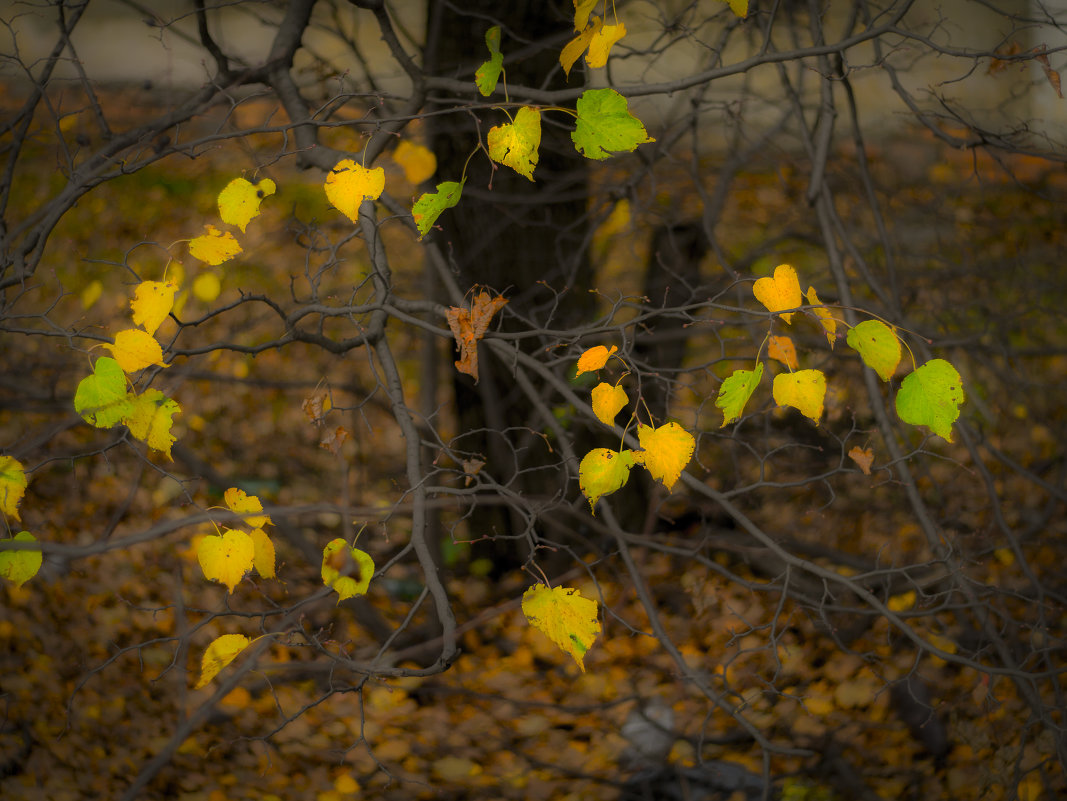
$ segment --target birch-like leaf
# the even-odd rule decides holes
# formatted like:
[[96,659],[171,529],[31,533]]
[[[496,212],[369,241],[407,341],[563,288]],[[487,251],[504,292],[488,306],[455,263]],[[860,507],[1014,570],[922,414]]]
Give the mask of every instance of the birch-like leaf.
[[95,362],[93,374],[81,380],[76,390],[74,400],[75,411],[91,425],[102,428],[109,428],[120,423],[130,411],[132,397],[127,389],[126,376],[116,360],[109,357],[102,357]]
[[227,224],[236,226],[245,233],[247,224],[259,214],[261,201],[266,197],[275,194],[276,186],[273,180],[264,177],[256,185],[243,178],[235,178],[219,194],[217,201],[221,219]]
[[522,107],[517,112],[513,122],[491,128],[487,137],[488,152],[491,159],[511,168],[533,182],[533,172],[538,162],[541,135],[540,112],[532,107]]
[[269,515],[262,514],[263,508],[262,503],[257,496],[249,495],[244,491],[238,488],[228,488],[224,494],[224,500],[228,508],[235,513],[245,515],[243,519],[246,524],[253,528],[261,528],[266,525],[273,525]]
[[126,374],[134,373],[153,365],[164,367],[169,367],[163,360],[162,349],[158,341],[145,331],[137,329],[129,329],[116,333],[114,344],[107,344],[103,346],[111,352],[119,366]]
[[724,427],[735,420],[739,419],[745,407],[761,380],[764,370],[763,362],[758,362],[754,370],[737,370],[723,382],[716,400],[714,404],[724,412],[724,419],[721,427]]
[[671,490],[692,457],[695,447],[695,438],[680,425],[674,422],[670,422],[655,428],[643,425],[638,426],[638,438],[643,450],[643,464],[655,479],[663,483],[667,489]]
[[814,307],[812,311],[822,326],[826,335],[829,346],[833,349],[836,341],[837,321],[829,309],[825,308],[819,299],[814,286],[809,286],[806,296],[807,302]]
[[500,50],[501,36],[501,30],[499,26],[493,26],[488,29],[485,35],[485,42],[490,54],[490,59],[483,63],[476,72],[475,77],[476,85],[481,95],[487,97],[492,94],[496,87],[502,70],[503,56]]
[[253,544],[253,565],[259,575],[264,578],[275,578],[276,572],[276,554],[274,545],[270,538],[262,528],[254,528],[249,535]]
[[876,372],[883,381],[889,381],[901,360],[901,347],[900,340],[890,327],[878,320],[867,320],[850,329],[846,337],[846,344],[860,354],[862,361]]
[[609,350],[606,346],[599,345],[588,349],[582,353],[577,362],[576,378],[586,372],[592,372],[600,369],[604,367],[611,355],[618,351],[618,347],[613,344]]
[[656,141],[647,132],[642,123],[628,111],[627,99],[611,88],[586,90],[578,99],[576,106],[578,116],[575,130],[571,135],[577,150],[586,157],[595,160],[604,160],[617,153],[634,151],[639,144]]
[[219,637],[210,643],[202,657],[201,668],[201,674],[193,689],[199,689],[208,684],[221,670],[227,666],[250,644],[251,640],[243,635],[237,634],[227,634]]
[[591,395],[591,403],[594,413],[601,422],[609,426],[613,426],[615,417],[628,402],[627,394],[621,386],[608,384],[603,382],[593,388]]
[[380,167],[368,169],[350,159],[343,159],[336,164],[328,175],[324,185],[326,196],[331,204],[354,223],[358,221],[359,209],[365,200],[377,200],[384,190],[384,169]]
[[23,465],[17,460],[9,456],[0,456],[0,512],[18,521],[20,520],[18,509],[28,484]]
[[212,265],[219,265],[231,259],[242,252],[241,246],[230,231],[224,232],[209,224],[205,225],[206,233],[190,241],[189,248],[189,254],[193,257]]
[[225,531],[222,535],[208,535],[201,540],[197,550],[198,560],[207,579],[225,584],[231,595],[236,586],[247,572],[252,569],[254,557],[254,545],[251,537],[246,532],[235,529]]
[[[0,576],[11,581],[18,587],[35,576],[43,563],[43,553],[39,550],[0,550]],[[20,531],[12,537],[1,541],[36,542],[36,538],[29,531]]]
[[899,418],[906,423],[926,426],[947,441],[952,442],[952,425],[959,417],[959,408],[966,398],[959,373],[952,364],[942,359],[934,359],[921,366],[904,378],[896,397],[896,407]]
[[630,450],[614,451],[604,448],[592,449],[582,458],[579,468],[579,487],[590,503],[591,510],[595,515],[595,505],[599,499],[620,489],[627,483],[630,468],[634,465],[634,452]]
[[[773,277],[764,277],[757,280],[753,286],[753,294],[770,312],[778,312],[782,310],[795,308],[801,305],[802,299],[797,273],[793,267],[787,264],[783,264],[776,267]],[[785,323],[790,324],[793,312],[779,314]]]
[[413,218],[421,237],[426,235],[435,224],[440,215],[446,210],[457,205],[461,197],[465,178],[463,182],[447,181],[438,184],[435,192],[425,193],[418,198],[412,209]]
[[173,416],[181,411],[179,404],[156,389],[150,388],[140,394],[130,396],[130,407],[123,419],[132,436],[144,442],[152,449],[163,453],[171,460],[171,447],[176,439],[171,433],[173,422]]
[[584,674],[584,656],[595,641],[601,630],[596,601],[585,598],[575,589],[559,587],[551,588],[543,584],[531,586],[524,594],[522,600],[523,612],[530,624],[546,635],[562,650],[573,658]]
[[174,299],[178,286],[173,282],[144,281],[138,285],[131,303],[133,322],[137,325],[141,325],[148,334],[152,335],[171,312],[174,304]]
[[825,375],[819,370],[808,369],[789,373],[783,373],[775,376],[772,391],[775,402],[782,406],[790,406],[797,409],[804,415],[817,423],[823,412],[826,387]]

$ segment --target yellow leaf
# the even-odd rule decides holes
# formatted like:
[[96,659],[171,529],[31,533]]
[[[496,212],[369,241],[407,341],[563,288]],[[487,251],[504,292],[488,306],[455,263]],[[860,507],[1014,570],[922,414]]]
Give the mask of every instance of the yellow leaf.
[[522,107],[516,112],[514,122],[492,127],[487,136],[488,151],[490,158],[511,168],[533,182],[533,172],[538,162],[541,135],[540,112],[532,107]]
[[406,181],[416,185],[431,178],[436,171],[437,166],[435,154],[425,146],[405,140],[401,140],[393,151],[392,158],[402,168]]
[[[224,500],[227,506],[232,512],[240,514],[249,513],[262,513],[263,509],[260,499],[256,496],[249,496],[244,491],[237,488],[229,488],[224,494]],[[273,525],[269,515],[258,514],[244,517],[244,522],[252,528],[261,528],[266,525]]]
[[912,590],[904,593],[892,596],[887,600],[887,607],[890,611],[899,612],[910,609],[914,606],[917,596],[916,591]]
[[348,546],[344,539],[336,538],[326,545],[323,551],[321,574],[324,585],[333,589],[338,593],[338,604],[345,599],[366,594],[376,566],[371,556],[362,550]]
[[579,376],[586,372],[592,372],[603,368],[610,356],[618,351],[617,346],[612,345],[610,350],[604,346],[595,346],[585,351],[578,360],[575,377]]
[[103,283],[99,280],[93,280],[83,290],[80,298],[83,309],[87,310],[93,306],[99,299],[102,295],[103,291]]
[[740,18],[745,18],[748,12],[749,0],[725,0],[735,15]]
[[116,361],[124,373],[128,374],[133,373],[152,365],[167,367],[163,360],[161,345],[146,331],[135,329],[129,329],[116,334],[114,344],[106,344],[102,346],[111,351]]
[[561,52],[560,63],[569,78],[569,72],[575,62],[588,48],[593,38],[603,25],[602,20],[597,17],[593,17],[593,21],[573,39],[565,45]]
[[342,795],[349,795],[358,793],[361,788],[360,784],[349,773],[343,773],[336,778],[333,785],[335,790]]
[[575,31],[581,31],[586,27],[590,14],[601,0],[572,0],[575,7],[574,28]]
[[218,230],[215,226],[209,224],[205,226],[207,233],[190,241],[189,252],[191,256],[212,265],[222,264],[242,252],[242,248],[230,231],[223,232]]
[[818,297],[814,286],[809,286],[806,297],[809,304],[816,308],[811,309],[822,325],[831,349],[833,348],[836,340],[837,321],[833,316],[829,309],[825,308]]
[[[771,312],[776,312],[801,306],[802,297],[797,274],[794,268],[786,263],[776,267],[773,277],[764,277],[756,281],[753,287],[754,296]],[[791,323],[793,312],[778,315],[788,324]]]
[[592,396],[591,401],[593,410],[599,420],[609,426],[613,425],[615,417],[628,402],[627,394],[621,386],[609,384],[602,382],[592,390]]
[[275,578],[276,562],[275,548],[270,538],[262,528],[255,528],[249,534],[253,544],[253,566],[262,578]]
[[596,601],[582,597],[576,589],[559,587],[550,588],[543,584],[538,584],[529,588],[524,594],[522,600],[522,610],[530,624],[545,634],[560,648],[572,657],[584,674],[584,656],[601,631]]
[[337,163],[328,175],[324,186],[327,197],[331,204],[353,222],[358,222],[359,208],[365,200],[377,200],[384,190],[384,168],[368,169],[350,159],[344,159]]
[[603,25],[595,32],[591,39],[586,57],[586,63],[591,68],[601,68],[605,66],[611,49],[614,44],[626,35],[625,25],[621,23],[617,25]]
[[783,364],[791,370],[795,370],[799,367],[795,347],[792,339],[786,336],[772,336],[769,337],[768,348],[768,356],[777,360]]
[[221,291],[221,282],[218,276],[212,272],[201,272],[193,282],[192,289],[193,295],[199,300],[204,303],[211,303],[217,298]]
[[217,638],[207,647],[202,658],[201,667],[201,675],[193,689],[198,689],[206,685],[224,668],[228,665],[247,647],[251,640],[243,635],[237,634],[226,634]]
[[864,475],[871,475],[870,469],[874,459],[874,452],[871,448],[862,449],[858,446],[854,446],[847,454],[860,468]]
[[235,529],[225,531],[224,535],[211,535],[203,537],[197,550],[198,560],[207,579],[225,584],[231,594],[246,572],[252,569],[254,557],[254,546],[252,538],[245,532]]
[[18,508],[28,484],[23,465],[17,460],[9,456],[0,456],[0,513],[13,517],[16,521],[20,520]]
[[[43,553],[39,550],[1,550],[0,555],[0,576],[13,582],[17,587],[21,587],[24,583],[36,575],[43,562]],[[36,538],[29,531],[20,531],[11,538],[7,538],[1,541],[36,542]]]
[[245,232],[247,224],[260,213],[260,204],[263,198],[275,193],[276,187],[274,181],[268,178],[261,179],[258,184],[254,184],[243,178],[235,178],[220,193],[217,201],[221,219],[229,225],[235,225]]
[[790,373],[783,373],[776,376],[773,383],[772,393],[775,402],[782,406],[790,406],[796,408],[804,415],[817,423],[823,412],[826,385],[825,376],[821,371],[808,369]]
[[642,425],[638,425],[638,437],[641,445],[644,450],[643,463],[655,479],[662,482],[670,491],[691,459],[695,446],[695,441],[692,435],[676,422],[670,422],[657,428]]
[[171,447],[176,439],[171,433],[173,422],[172,417],[181,411],[179,404],[158,390],[151,388],[138,395],[129,395],[130,407],[122,420],[128,427],[132,436],[144,442],[152,449],[163,453],[171,460]]
[[579,481],[580,489],[590,502],[591,510],[594,510],[597,500],[616,491],[625,485],[628,479],[630,469],[634,463],[634,452],[630,450],[617,452],[604,448],[597,448],[587,453],[579,465]]
[[131,301],[132,314],[134,323],[143,327],[148,334],[154,334],[161,323],[166,319],[174,305],[174,297],[178,288],[176,284],[172,282],[143,281],[139,284]]

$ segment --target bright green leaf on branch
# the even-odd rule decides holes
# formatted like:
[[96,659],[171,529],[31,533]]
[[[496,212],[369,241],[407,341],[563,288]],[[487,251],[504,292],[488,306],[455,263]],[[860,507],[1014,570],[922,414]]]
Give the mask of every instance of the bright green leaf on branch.
[[894,373],[901,359],[901,346],[899,338],[889,326],[879,320],[865,320],[849,330],[846,339],[847,345],[859,353],[864,363],[875,371],[883,381],[888,381]]
[[522,600],[522,610],[530,624],[546,635],[561,649],[572,657],[584,674],[584,656],[595,641],[601,630],[596,601],[585,598],[575,588],[549,587],[543,584],[538,584],[529,588],[524,594]]
[[715,405],[723,411],[724,415],[723,427],[740,418],[746,405],[762,378],[764,367],[763,362],[758,362],[755,370],[737,370],[722,383]]
[[514,122],[493,127],[489,132],[487,138],[488,150],[490,158],[511,168],[531,181],[539,156],[538,151],[541,135],[540,112],[532,107],[521,107],[516,114]]
[[330,203],[354,223],[358,221],[359,209],[365,200],[377,200],[384,190],[385,175],[382,167],[368,169],[350,159],[343,159],[336,164],[327,176],[324,186],[326,195]]
[[243,635],[237,634],[226,634],[217,638],[209,644],[202,658],[200,677],[193,689],[198,689],[208,684],[221,670],[227,666],[250,644],[251,640]]
[[639,144],[656,141],[647,132],[641,122],[629,112],[626,98],[611,88],[586,90],[579,98],[576,105],[578,116],[575,130],[571,135],[577,149],[589,159],[604,160],[616,153],[634,151]]
[[338,593],[338,603],[349,598],[366,594],[376,566],[371,556],[362,550],[349,546],[344,539],[336,538],[326,545],[323,551],[321,574],[324,585],[333,589]]
[[134,437],[144,442],[152,449],[163,453],[171,459],[171,447],[176,439],[171,433],[173,422],[172,417],[181,411],[179,404],[158,390],[151,388],[138,395],[130,395],[130,408],[123,420]]
[[664,484],[668,490],[672,489],[685,467],[691,459],[695,448],[695,438],[678,423],[670,422],[657,428],[642,425],[638,426],[638,438],[644,453],[639,455],[641,461],[654,478]]
[[221,219],[229,225],[235,225],[245,232],[247,224],[259,214],[262,199],[275,193],[276,186],[273,180],[264,177],[256,185],[243,178],[235,178],[220,193],[217,200]]
[[102,428],[109,428],[121,422],[131,409],[131,397],[128,392],[125,374],[115,359],[108,357],[102,357],[95,362],[93,374],[83,379],[76,389],[74,400],[75,409],[89,424]]
[[613,385],[602,382],[593,388],[591,395],[591,403],[594,413],[601,422],[609,426],[613,426],[615,417],[628,402],[628,398],[624,389],[618,385]]
[[[0,555],[0,576],[11,581],[18,587],[36,575],[43,562],[43,556],[41,550],[1,550]],[[29,531],[22,531],[11,537],[1,541],[36,542],[36,538]]]
[[482,96],[489,96],[495,90],[502,68],[503,56],[500,50],[501,36],[501,30],[499,26],[493,26],[487,30],[485,37],[486,45],[490,53],[490,59],[482,64],[478,69],[475,76],[477,88]]
[[772,392],[775,402],[782,406],[790,406],[797,409],[804,415],[817,423],[823,412],[826,387],[825,375],[819,370],[808,369],[789,373],[782,373],[774,377]]
[[16,521],[20,520],[18,508],[27,487],[27,480],[23,465],[13,457],[7,456],[0,456],[0,512],[11,517]]
[[224,532],[221,536],[211,535],[204,537],[200,542],[197,552],[198,560],[207,579],[225,584],[232,595],[236,586],[247,572],[253,568],[254,546],[251,536],[243,531],[232,529]]
[[904,378],[896,397],[897,414],[902,421],[914,425],[924,425],[947,441],[952,442],[952,424],[959,418],[959,408],[966,398],[959,373],[952,364],[942,359],[934,359],[921,366]]
[[153,335],[161,323],[166,319],[174,305],[174,299],[178,286],[173,282],[144,281],[137,286],[134,297],[131,301],[132,317],[135,324],[142,326],[149,335]]
[[414,220],[421,236],[425,236],[435,224],[440,214],[447,209],[456,206],[460,199],[465,179],[461,182],[447,181],[437,185],[436,192],[422,194],[415,203],[412,210]]
[[633,450],[614,451],[604,448],[590,450],[582,460],[579,467],[579,487],[590,503],[591,510],[595,510],[595,504],[599,499],[620,489],[627,483],[629,471],[635,462]]

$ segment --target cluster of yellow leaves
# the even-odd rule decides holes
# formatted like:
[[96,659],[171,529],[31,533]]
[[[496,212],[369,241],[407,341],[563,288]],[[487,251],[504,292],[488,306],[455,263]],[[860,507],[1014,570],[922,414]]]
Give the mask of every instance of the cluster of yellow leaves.
[[[249,222],[260,214],[260,201],[276,192],[276,185],[273,180],[264,177],[256,185],[244,178],[235,178],[218,194],[217,203],[221,219],[224,223],[238,227],[243,234]],[[214,266],[220,265],[242,252],[241,245],[231,232],[220,230],[212,224],[205,224],[205,234],[190,240],[189,255]]]
[[269,516],[263,513],[262,504],[258,497],[249,495],[237,488],[230,488],[223,495],[228,510],[242,516],[243,522],[251,529],[248,533],[240,529],[228,529],[217,535],[208,535],[201,540],[197,549],[197,557],[206,578],[226,585],[230,594],[248,571],[254,569],[264,578],[275,578],[275,547],[262,527],[272,524]]

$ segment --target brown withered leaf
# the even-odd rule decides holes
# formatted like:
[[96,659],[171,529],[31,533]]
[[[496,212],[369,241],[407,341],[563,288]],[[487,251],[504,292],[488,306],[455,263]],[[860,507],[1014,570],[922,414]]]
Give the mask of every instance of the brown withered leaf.
[[858,446],[854,446],[847,454],[860,468],[864,475],[871,475],[870,469],[874,459],[874,452],[871,448],[862,449]]
[[503,296],[492,297],[484,290],[477,293],[470,308],[450,307],[447,312],[448,322],[460,352],[460,359],[455,362],[456,369],[471,376],[478,382],[478,366],[477,343],[484,335],[494,314],[508,302]]
[[319,443],[321,447],[329,451],[335,455],[338,455],[344,443],[350,435],[347,429],[342,426],[338,426],[335,430],[326,432]]

